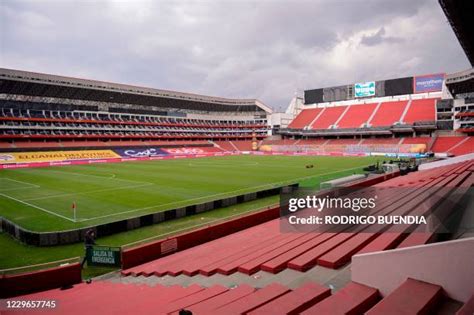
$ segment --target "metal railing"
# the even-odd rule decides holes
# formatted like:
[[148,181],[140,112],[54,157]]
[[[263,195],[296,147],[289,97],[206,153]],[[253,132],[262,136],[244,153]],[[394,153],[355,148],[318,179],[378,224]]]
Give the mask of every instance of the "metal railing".
[[81,257],[72,257],[74,258],[69,258],[55,261],[37,264],[24,266],[5,269],[0,269],[0,276],[19,274],[35,271],[49,269],[51,268],[64,266],[70,264],[77,263],[81,261]]

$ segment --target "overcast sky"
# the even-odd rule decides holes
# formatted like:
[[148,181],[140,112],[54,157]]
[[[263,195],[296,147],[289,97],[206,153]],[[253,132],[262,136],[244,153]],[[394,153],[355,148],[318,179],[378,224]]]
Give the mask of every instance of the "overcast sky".
[[469,64],[448,22],[436,0],[337,0],[304,1],[300,0],[256,1],[219,0],[209,1],[94,1],[90,0],[72,1],[34,1],[0,0],[0,67],[40,72],[226,97],[258,98],[276,109],[285,108],[295,93],[308,89],[420,74],[457,71],[469,68]]

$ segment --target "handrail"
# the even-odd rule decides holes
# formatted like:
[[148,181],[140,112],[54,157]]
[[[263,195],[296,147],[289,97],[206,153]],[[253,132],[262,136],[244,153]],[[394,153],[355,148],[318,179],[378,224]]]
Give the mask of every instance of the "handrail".
[[54,267],[58,267],[69,264],[73,263],[80,262],[81,258],[79,257],[74,257],[72,258],[68,258],[60,260],[49,262],[37,264],[18,267],[3,269],[0,270],[0,276],[4,276],[14,274],[18,274],[23,273],[40,270],[47,269]]

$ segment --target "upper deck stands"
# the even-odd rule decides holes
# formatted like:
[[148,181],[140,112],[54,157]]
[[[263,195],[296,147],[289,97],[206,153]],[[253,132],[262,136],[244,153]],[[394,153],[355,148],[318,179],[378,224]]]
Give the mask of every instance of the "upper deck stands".
[[427,121],[436,121],[436,99],[421,99],[419,100],[412,100],[411,104],[403,120],[406,123],[413,124],[414,122]]
[[311,126],[311,129],[326,129],[335,124],[340,117],[344,112],[346,110],[347,106],[337,106],[335,107],[331,107],[325,108],[324,112],[315,120]]
[[399,101],[395,102],[385,102],[381,104],[378,110],[375,114],[370,123],[374,127],[386,126],[390,126],[394,124],[400,120],[405,109],[407,105],[408,101]]
[[429,98],[427,99],[422,99],[395,101],[389,101],[381,103],[358,104],[354,104],[321,108],[305,109],[291,122],[288,128],[293,129],[304,129],[311,125],[309,129],[318,130],[322,130],[327,129],[334,125],[336,129],[354,129],[366,127],[390,127],[398,122],[412,124],[417,122],[436,121],[436,98]]
[[339,122],[338,124],[338,128],[359,128],[368,121],[377,106],[376,102],[371,104],[355,105],[351,106]]
[[322,110],[321,108],[315,108],[311,109],[306,109],[300,112],[296,118],[289,124],[288,128],[297,129],[302,129],[309,125],[318,115]]
[[41,142],[42,141],[33,142],[21,141],[12,143],[6,142],[0,142],[0,148],[7,148],[30,149],[40,150],[44,148],[59,148],[79,147],[84,148],[111,147],[140,146],[161,146],[165,147],[170,146],[209,146],[209,142],[205,141],[63,141],[55,142],[57,141]]

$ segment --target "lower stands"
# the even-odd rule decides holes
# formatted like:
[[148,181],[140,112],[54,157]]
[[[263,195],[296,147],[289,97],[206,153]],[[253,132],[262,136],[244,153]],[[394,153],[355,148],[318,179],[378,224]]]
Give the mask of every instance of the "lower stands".
[[262,145],[294,145],[300,141],[298,140],[287,139],[284,139],[280,140],[263,140],[261,144]]
[[431,151],[435,153],[447,153],[458,156],[474,152],[474,137],[461,136],[451,137],[440,136],[434,139],[427,136],[426,137],[382,138],[356,138],[324,139],[318,138],[312,139],[290,140],[281,140],[268,143],[273,146],[273,151],[282,151],[321,152],[330,153],[334,152],[359,153],[372,153],[376,152],[381,153],[421,153]]
[[460,136],[439,136],[433,144],[432,151],[436,153],[446,153],[456,155],[461,155],[470,153],[474,153],[474,137]]
[[[350,282],[332,295],[329,288],[311,282],[305,283],[293,290],[278,283],[272,283],[260,288],[254,288],[245,284],[230,288],[219,285],[204,287],[195,284],[185,287],[177,285],[165,286],[158,284],[154,286],[97,281],[89,284],[80,284],[66,290],[53,290],[22,296],[21,299],[30,300],[55,300],[58,305],[57,311],[64,314],[82,314],[91,312],[105,314],[177,314],[182,310],[190,311],[193,315],[204,314],[306,314],[328,315],[349,314],[403,314],[433,314],[436,307],[443,302],[443,290],[440,286],[411,279],[408,279],[387,296],[382,297],[377,289],[354,282]],[[472,302],[468,301],[455,309],[459,315],[472,314]],[[6,311],[5,314],[28,314],[32,311],[19,309],[12,311]],[[54,314],[54,310],[49,310]]]
[[215,143],[217,146],[225,151],[227,151],[231,152],[236,151],[236,147],[229,141],[216,141]]
[[431,314],[434,310],[436,303],[440,301],[442,294],[442,288],[439,286],[411,279],[407,279],[405,282],[366,313],[368,315],[413,314]]
[[294,290],[269,302],[253,311],[248,314],[256,315],[259,314],[263,315],[268,314],[298,314],[300,313],[309,307],[332,295],[330,289],[314,283],[309,282]]
[[252,141],[232,141],[232,144],[236,147],[238,151],[252,151]]
[[365,286],[351,281],[350,283],[333,295],[301,313],[302,315],[317,314],[325,315],[336,314],[363,314],[373,306],[380,298],[379,294],[377,289]]
[[468,137],[467,140],[464,141],[460,144],[456,146],[451,148],[449,152],[456,156],[457,156],[474,152],[474,137]]
[[[474,137],[460,136],[439,136],[434,141],[429,137],[382,138],[368,138],[316,139],[302,139],[264,140],[257,143],[265,151],[269,150],[278,152],[287,151],[299,151],[310,152],[315,150],[319,152],[334,153],[344,152],[349,153],[368,153],[375,152],[398,153],[419,152],[431,151],[437,153],[446,153],[458,156],[474,152]],[[195,147],[206,148],[205,152],[214,152],[227,151],[231,152],[248,151],[253,151],[253,141],[215,141],[214,143],[206,141],[94,141],[31,142],[0,142],[0,149],[5,152],[12,150],[22,151],[33,150],[78,148],[83,149],[130,147]]]

